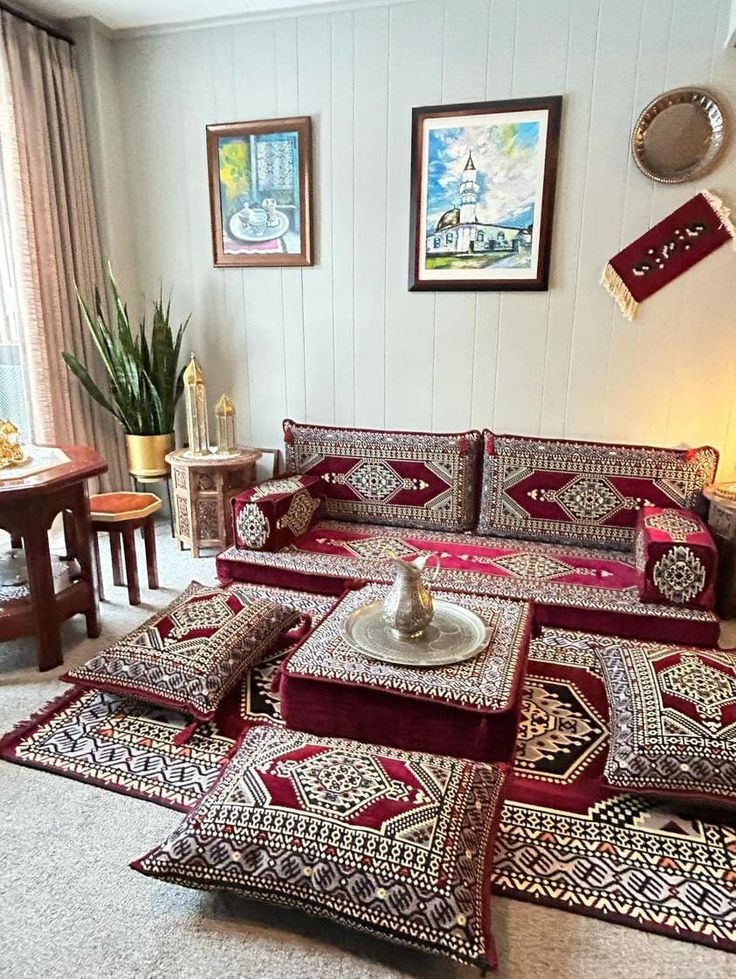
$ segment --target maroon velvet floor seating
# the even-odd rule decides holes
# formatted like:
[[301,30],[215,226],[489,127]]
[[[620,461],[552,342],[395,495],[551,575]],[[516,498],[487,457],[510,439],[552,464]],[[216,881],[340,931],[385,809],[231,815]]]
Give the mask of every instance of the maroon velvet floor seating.
[[309,515],[280,551],[262,550],[263,535],[251,537],[244,502],[234,501],[235,545],[218,555],[218,573],[222,581],[241,580],[338,594],[358,581],[388,581],[394,576],[386,555],[431,551],[441,558],[437,586],[534,601],[540,624],[636,638],[716,646],[720,622],[712,610],[715,561],[702,558],[714,545],[698,514],[702,488],[714,479],[719,455],[713,448],[673,449],[523,437],[475,431],[447,434],[392,432],[298,424],[284,421],[287,473],[321,478],[322,520],[313,505],[292,507]]

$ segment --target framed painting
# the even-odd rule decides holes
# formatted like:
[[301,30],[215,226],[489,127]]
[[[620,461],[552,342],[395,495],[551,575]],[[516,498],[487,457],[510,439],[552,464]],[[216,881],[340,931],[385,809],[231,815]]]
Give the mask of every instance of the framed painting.
[[413,108],[411,183],[411,235],[409,285],[410,290],[547,290],[562,99],[560,95],[529,99]]
[[311,163],[311,117],[294,117],[206,126],[214,266],[222,267],[312,266]]

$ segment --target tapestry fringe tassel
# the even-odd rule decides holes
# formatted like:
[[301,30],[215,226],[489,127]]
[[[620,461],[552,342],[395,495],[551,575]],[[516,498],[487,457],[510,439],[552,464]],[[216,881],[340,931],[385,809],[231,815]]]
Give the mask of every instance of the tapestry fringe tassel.
[[733,250],[736,251],[736,226],[731,218],[731,209],[726,206],[721,199],[712,193],[706,190],[702,190],[701,193],[706,200],[713,211],[719,217],[722,226],[731,237]]
[[612,265],[608,262],[603,271],[600,282],[617,303],[624,317],[629,321],[633,321],[639,304],[634,298],[629,289]]

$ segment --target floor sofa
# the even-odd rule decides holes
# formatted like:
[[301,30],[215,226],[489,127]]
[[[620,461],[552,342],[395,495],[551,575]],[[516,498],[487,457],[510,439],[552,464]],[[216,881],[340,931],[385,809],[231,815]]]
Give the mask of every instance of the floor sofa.
[[[337,594],[359,582],[392,580],[389,551],[406,557],[426,550],[438,556],[437,586],[534,601],[539,624],[633,638],[713,647],[718,641],[719,621],[714,612],[715,546],[702,519],[703,487],[714,480],[719,454],[711,447],[676,449],[503,435],[474,430],[447,434],[398,432],[310,425],[284,421],[285,478],[254,488],[234,501],[235,544],[217,556],[218,576],[223,583],[237,580]],[[268,533],[267,509],[279,514]]]

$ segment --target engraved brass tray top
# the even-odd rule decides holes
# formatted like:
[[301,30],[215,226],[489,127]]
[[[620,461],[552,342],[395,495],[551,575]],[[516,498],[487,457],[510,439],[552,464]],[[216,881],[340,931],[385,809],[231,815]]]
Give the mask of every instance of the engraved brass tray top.
[[685,182],[700,177],[712,169],[725,145],[726,129],[723,112],[712,94],[702,89],[678,88],[664,93],[650,102],[641,113],[633,129],[631,140],[632,155],[636,164],[645,175],[658,182],[672,184]]
[[444,600],[434,599],[434,617],[421,636],[413,639],[397,638],[382,617],[382,600],[356,608],[341,624],[341,633],[346,642],[357,651],[373,659],[388,663],[427,668],[440,667],[470,660],[487,647],[494,633],[494,628],[486,624],[475,612]]

